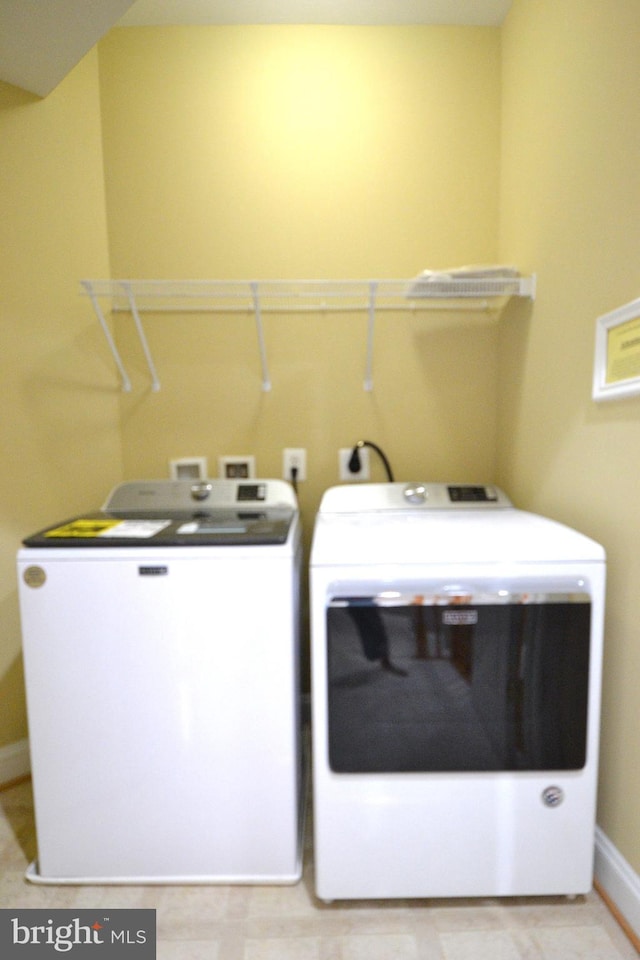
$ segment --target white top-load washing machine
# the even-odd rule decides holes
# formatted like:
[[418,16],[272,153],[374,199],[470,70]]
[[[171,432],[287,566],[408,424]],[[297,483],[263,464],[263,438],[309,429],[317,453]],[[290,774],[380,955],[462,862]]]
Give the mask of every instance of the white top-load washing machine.
[[606,556],[599,544],[557,522],[515,509],[499,489],[487,486],[388,483],[337,487],[326,491],[316,520],[310,566],[312,663],[313,772],[316,890],[322,899],[579,894],[591,888],[593,863]]
[[300,521],[293,488],[281,480],[148,481],[125,483],[114,490],[102,510],[56,525],[28,538],[17,556],[38,851],[28,876],[37,883],[290,883],[301,876],[301,765],[298,666],[299,642]]

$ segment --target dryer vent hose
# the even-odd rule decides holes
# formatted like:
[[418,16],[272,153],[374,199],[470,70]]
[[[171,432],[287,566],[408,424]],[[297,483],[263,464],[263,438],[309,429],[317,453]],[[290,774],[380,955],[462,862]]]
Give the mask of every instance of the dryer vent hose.
[[393,483],[394,479],[393,474],[388,460],[381,448],[371,441],[363,440],[359,440],[354,447],[348,462],[349,470],[353,473],[358,473],[361,468],[361,464],[359,452],[361,448],[366,447],[373,449],[378,454],[384,465],[388,481]]

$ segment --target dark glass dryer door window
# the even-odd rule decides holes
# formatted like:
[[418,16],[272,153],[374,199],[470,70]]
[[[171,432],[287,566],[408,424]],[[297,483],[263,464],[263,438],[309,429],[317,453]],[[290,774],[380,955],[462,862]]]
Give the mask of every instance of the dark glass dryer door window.
[[512,594],[503,591],[478,598],[469,594],[452,597],[401,594],[334,598],[327,608],[329,755],[331,769],[340,773],[548,770],[580,770],[586,762],[590,629],[590,600],[584,593]]

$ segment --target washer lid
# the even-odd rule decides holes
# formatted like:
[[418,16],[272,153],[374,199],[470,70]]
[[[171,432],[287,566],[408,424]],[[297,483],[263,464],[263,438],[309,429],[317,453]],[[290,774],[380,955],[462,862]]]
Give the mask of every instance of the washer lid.
[[285,544],[297,512],[287,508],[274,508],[266,512],[242,511],[216,511],[207,516],[188,517],[149,514],[121,515],[106,513],[87,513],[44,529],[24,539],[23,544],[28,547],[63,548],[87,548],[203,546],[228,546]]
[[101,511],[90,512],[43,529],[24,540],[25,546],[55,547],[206,546],[263,545],[285,543],[297,510],[295,492],[287,482],[276,480],[238,481],[212,480],[201,482],[161,480],[123,483],[114,489]]

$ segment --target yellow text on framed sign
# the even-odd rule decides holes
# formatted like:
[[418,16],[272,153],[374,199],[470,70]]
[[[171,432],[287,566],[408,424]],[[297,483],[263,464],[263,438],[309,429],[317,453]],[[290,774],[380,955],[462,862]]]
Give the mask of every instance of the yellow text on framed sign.
[[620,398],[640,393],[640,298],[598,318],[596,325],[596,337],[593,388],[593,399],[597,401]]

